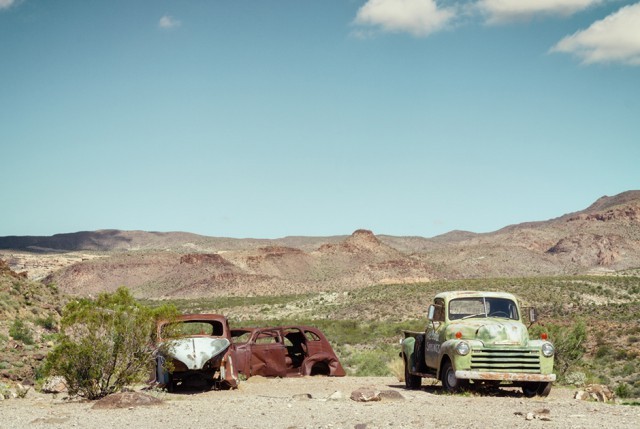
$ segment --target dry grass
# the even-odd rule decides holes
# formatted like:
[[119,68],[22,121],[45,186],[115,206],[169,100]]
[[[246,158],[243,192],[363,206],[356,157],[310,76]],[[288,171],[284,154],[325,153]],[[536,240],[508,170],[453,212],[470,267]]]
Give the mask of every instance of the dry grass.
[[405,382],[404,364],[403,360],[399,357],[394,359],[387,363],[387,367],[389,371],[389,373],[397,378],[399,382]]

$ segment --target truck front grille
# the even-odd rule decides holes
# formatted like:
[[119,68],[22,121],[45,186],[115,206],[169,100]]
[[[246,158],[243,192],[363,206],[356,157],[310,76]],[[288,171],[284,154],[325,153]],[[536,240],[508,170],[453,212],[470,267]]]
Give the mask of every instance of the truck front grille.
[[483,348],[481,349],[473,349],[471,357],[471,370],[493,372],[507,372],[540,373],[540,354],[539,350],[532,350],[519,348],[515,349],[510,348],[506,349]]

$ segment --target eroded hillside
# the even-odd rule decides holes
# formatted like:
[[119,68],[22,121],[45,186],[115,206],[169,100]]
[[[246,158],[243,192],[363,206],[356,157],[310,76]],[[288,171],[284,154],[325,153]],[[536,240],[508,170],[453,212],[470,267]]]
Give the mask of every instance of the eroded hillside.
[[640,191],[630,191],[611,197],[602,197],[585,210],[560,216],[554,219],[508,226],[492,233],[480,234],[456,231],[433,238],[374,235],[371,231],[358,230],[349,236],[321,237],[287,237],[275,240],[203,237],[192,234],[109,230],[58,235],[51,237],[0,237],[0,258],[8,260],[13,269],[27,272],[31,279],[46,277],[45,282],[71,294],[90,295],[127,285],[136,296],[145,298],[271,295],[325,291],[349,291],[376,284],[407,284],[443,279],[542,276],[613,273],[640,267]]

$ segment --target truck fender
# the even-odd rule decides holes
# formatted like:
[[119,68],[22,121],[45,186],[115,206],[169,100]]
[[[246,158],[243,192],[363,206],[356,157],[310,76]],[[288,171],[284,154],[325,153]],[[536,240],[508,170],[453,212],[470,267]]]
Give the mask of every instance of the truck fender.
[[441,344],[438,358],[438,362],[436,370],[436,376],[439,380],[441,376],[441,371],[445,360],[450,361],[455,366],[455,361],[453,357],[455,353],[455,346],[460,340],[448,340]]
[[405,363],[412,372],[415,367],[414,359],[415,353],[415,347],[416,339],[413,337],[406,337],[402,342],[402,352],[404,359]]

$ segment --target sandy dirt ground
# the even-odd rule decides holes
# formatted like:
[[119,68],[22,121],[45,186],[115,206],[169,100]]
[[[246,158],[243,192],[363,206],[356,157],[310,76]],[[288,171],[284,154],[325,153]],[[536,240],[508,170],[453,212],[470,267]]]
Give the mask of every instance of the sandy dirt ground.
[[[69,400],[64,394],[46,395],[30,391],[25,399],[13,399],[0,402],[0,429],[33,428],[53,429],[58,428],[182,428],[281,428],[285,429],[318,428],[340,429],[413,428],[632,428],[640,428],[640,407],[608,403],[573,400],[573,390],[555,387],[548,398],[526,399],[517,390],[501,389],[501,393],[447,395],[442,393],[439,387],[425,387],[416,391],[406,390],[395,378],[371,377],[265,379],[257,376],[243,382],[238,390],[176,393],[150,392],[152,396],[162,400],[162,404],[145,406],[127,405],[123,408],[97,409],[96,402]],[[383,399],[375,402],[356,402],[350,398],[352,392],[364,388],[382,392]]]

